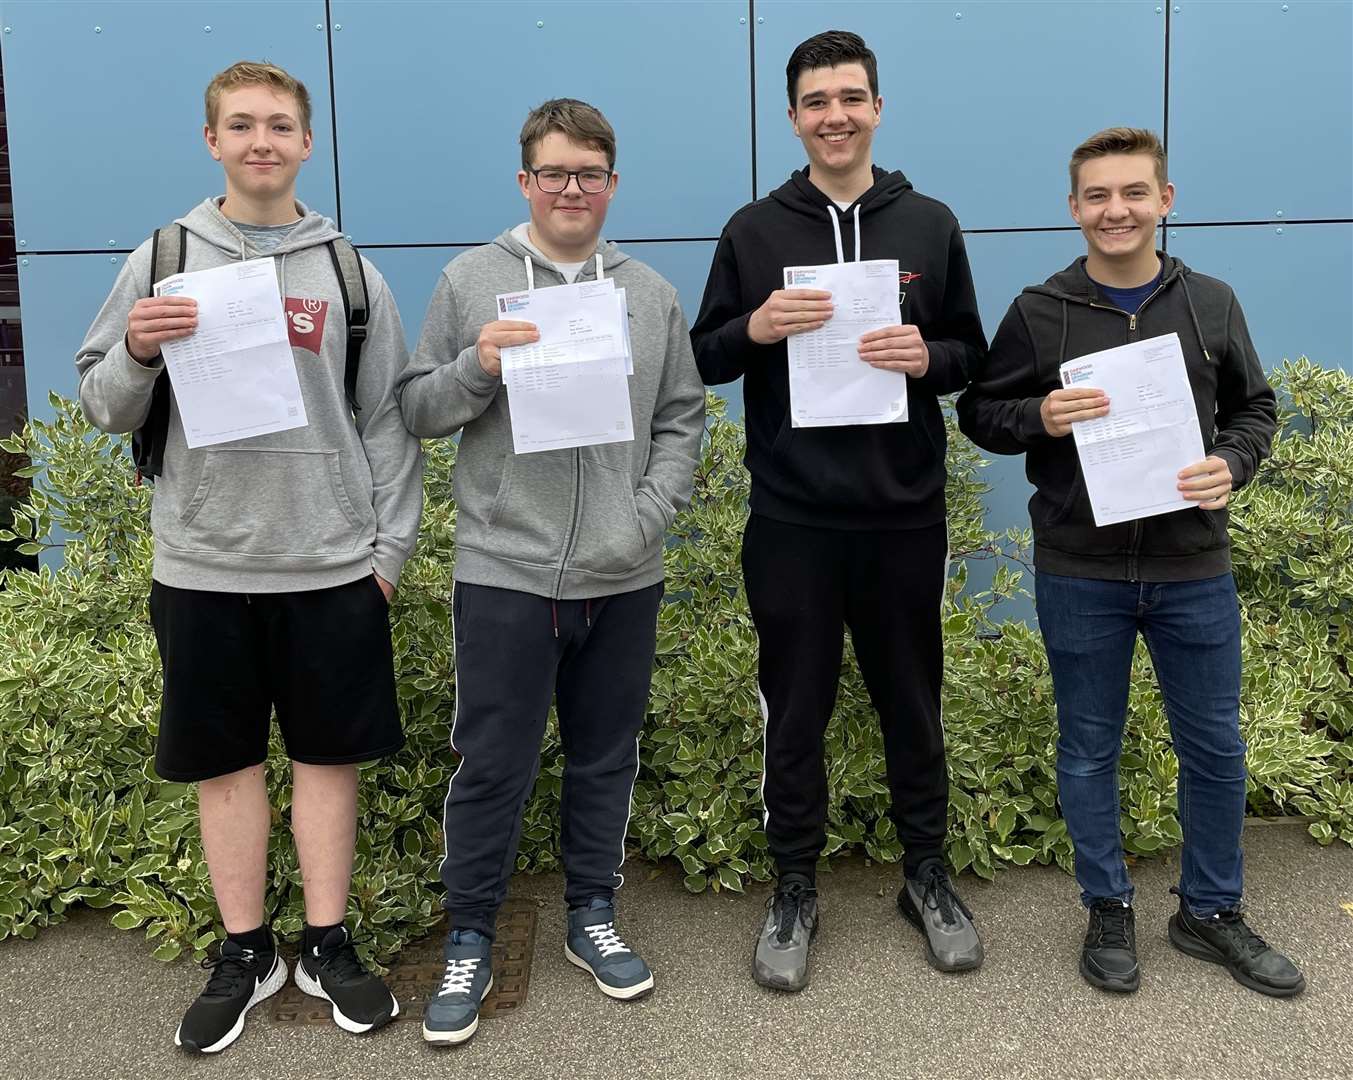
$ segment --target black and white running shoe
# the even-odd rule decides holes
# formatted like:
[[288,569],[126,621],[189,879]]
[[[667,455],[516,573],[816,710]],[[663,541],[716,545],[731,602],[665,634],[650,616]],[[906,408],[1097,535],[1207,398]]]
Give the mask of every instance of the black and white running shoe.
[[356,953],[346,927],[338,926],[326,934],[320,945],[302,953],[295,970],[296,984],[305,993],[331,1002],[334,1023],[353,1034],[363,1034],[383,1026],[399,1014],[399,1003],[380,979],[365,969]]
[[275,942],[268,952],[249,950],[228,939],[219,946],[217,954],[203,961],[201,966],[211,972],[206,988],[188,1009],[175,1034],[174,1043],[188,1052],[210,1054],[223,1050],[237,1039],[243,1030],[246,1014],[251,1008],[279,991],[286,982],[287,968],[276,952]]

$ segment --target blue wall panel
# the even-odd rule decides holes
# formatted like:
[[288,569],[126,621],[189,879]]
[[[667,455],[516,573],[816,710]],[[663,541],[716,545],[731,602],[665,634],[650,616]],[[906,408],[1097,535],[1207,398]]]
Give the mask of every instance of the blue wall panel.
[[1314,363],[1353,372],[1353,223],[1315,225],[1199,227],[1171,230],[1170,250],[1194,269],[1229,282],[1241,302],[1255,345],[1266,367],[1272,367],[1284,359],[1307,355]]
[[[325,16],[323,0],[303,0],[264,7],[213,0],[206,2],[40,2],[8,0],[0,11],[7,29],[2,40],[17,235],[27,252],[134,248],[156,228],[208,195],[224,192],[222,172],[203,144],[203,91],[213,75],[237,60],[266,58],[283,65],[305,83],[312,97],[315,152],[302,170],[298,197],[331,214],[335,203]],[[24,297],[25,330],[31,317]]]
[[749,46],[745,4],[729,2],[635,3],[624,5],[587,0],[565,4],[528,3],[512,0],[454,5],[335,0],[333,39],[344,227],[358,243],[483,242],[528,216],[515,176],[521,162],[517,136],[529,109],[550,97],[579,97],[601,108],[617,132],[620,184],[608,223],[608,235],[633,238],[715,237],[728,215],[751,197]]
[[1180,222],[1353,217],[1353,3],[1304,0],[1200,3],[1179,2],[1171,23],[1170,170],[1178,189],[1177,211]]
[[793,48],[807,37],[833,27],[860,33],[878,56],[884,119],[875,136],[875,160],[881,167],[903,170],[918,189],[949,204],[965,228],[1048,227],[1066,222],[1067,162],[1074,147],[1090,133],[1117,122],[1159,129],[1163,117],[1165,20],[1151,0],[1109,4],[955,2],[883,3],[854,0],[830,4],[762,0],[756,4],[757,174],[761,194],[777,186],[807,158],[786,117],[785,66]]
[[126,258],[122,255],[45,255],[20,258],[19,280],[22,297],[26,376],[30,417],[47,420],[53,416],[47,400],[49,390],[74,399],[79,387],[74,357]]

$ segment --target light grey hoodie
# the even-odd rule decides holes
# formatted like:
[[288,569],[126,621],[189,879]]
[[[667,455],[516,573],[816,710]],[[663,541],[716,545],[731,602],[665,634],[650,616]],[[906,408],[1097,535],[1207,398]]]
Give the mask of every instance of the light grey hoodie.
[[[395,379],[407,362],[407,350],[396,304],[379,272],[363,259],[369,299],[369,320],[358,373],[356,423],[344,395],[344,376],[347,332],[341,287],[325,243],[340,235],[330,220],[297,204],[303,217],[273,254],[308,422],[305,427],[189,450],[176,404],[172,409],[162,473],[155,481],[151,521],[155,545],[153,578],[175,588],[244,593],[305,591],[347,584],[374,572],[394,584],[415,544],[422,506],[420,447],[403,424],[394,392]],[[131,433],[144,423],[163,360],[142,366],[126,350],[127,315],[137,299],[150,295],[152,269],[149,239],[128,258],[76,357],[82,407],[93,424],[110,433]],[[216,200],[209,198],[178,220],[186,229],[186,271],[201,270],[260,255],[221,213]]]
[[[528,288],[525,259],[531,258],[536,288],[563,284],[555,267],[506,230],[493,243],[462,254],[444,268],[431,301],[416,352],[398,387],[406,424],[419,436],[446,436],[462,430],[453,484],[458,507],[455,580],[563,599],[583,599],[634,590],[663,580],[663,535],[689,500],[703,432],[704,392],[675,288],[650,268],[603,241],[598,244],[605,275],[626,291],[634,369],[629,383],[634,441],[514,455],[506,390],[500,378],[487,375],[479,364],[476,343],[483,324],[496,320],[495,294]],[[596,280],[596,260],[587,261],[576,281]]]

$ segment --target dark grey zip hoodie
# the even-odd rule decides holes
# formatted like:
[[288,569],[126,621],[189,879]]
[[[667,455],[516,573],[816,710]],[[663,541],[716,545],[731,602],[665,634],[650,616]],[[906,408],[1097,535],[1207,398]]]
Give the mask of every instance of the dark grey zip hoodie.
[[[516,455],[513,451],[507,391],[500,378],[487,375],[479,364],[476,345],[481,326],[496,319],[495,295],[528,288],[525,259],[531,259],[536,288],[563,284],[559,271],[506,230],[492,243],[460,255],[443,269],[432,297],[415,354],[398,387],[406,424],[418,436],[447,436],[462,431],[453,481],[457,507],[455,580],[561,599],[582,599],[635,590],[663,580],[663,536],[690,497],[703,429],[704,390],[692,356],[687,327],[674,287],[651,269],[605,241],[598,244],[605,275],[626,291],[635,372],[629,381],[634,441]],[[596,263],[590,258],[576,280],[596,280]]]
[[1276,425],[1276,404],[1233,291],[1223,282],[1194,272],[1177,259],[1162,254],[1163,274],[1159,287],[1132,316],[1104,298],[1086,272],[1084,256],[1042,284],[1026,288],[1007,311],[986,358],[957,405],[960,429],[983,449],[1002,454],[1026,454],[1026,474],[1038,490],[1028,504],[1035,537],[1035,567],[1054,574],[1097,579],[1155,581],[1197,580],[1222,574],[1230,569],[1227,511],[1191,508],[1140,520],[1096,527],[1073,437],[1049,436],[1039,411],[1045,395],[1061,386],[1059,368],[1065,361],[1141,339],[1178,332],[1207,454],[1227,460],[1236,489],[1248,482],[1269,452]]
[[[244,593],[306,591],[349,583],[374,572],[394,584],[415,545],[422,507],[422,459],[418,442],[404,427],[394,393],[395,379],[408,359],[397,307],[381,275],[363,259],[371,309],[358,373],[356,422],[343,393],[347,333],[341,287],[325,243],[341,235],[330,220],[297,204],[303,218],[272,254],[289,317],[289,332],[308,421],[305,427],[189,450],[176,404],[172,407],[162,475],[155,481],[151,523],[155,541],[154,578],[175,588]],[[151,245],[148,239],[129,256],[76,356],[82,408],[93,424],[108,432],[129,433],[144,423],[163,358],[145,366],[132,359],[125,347],[128,314],[136,299],[151,295]],[[177,221],[187,229],[185,270],[194,271],[260,256],[209,198]]]

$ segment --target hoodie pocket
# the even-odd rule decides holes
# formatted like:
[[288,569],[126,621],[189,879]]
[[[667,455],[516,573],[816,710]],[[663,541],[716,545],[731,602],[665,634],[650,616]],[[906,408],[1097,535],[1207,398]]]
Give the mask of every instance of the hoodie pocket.
[[256,556],[345,554],[354,550],[372,531],[371,515],[359,513],[348,495],[342,475],[338,451],[207,449],[199,486],[180,517],[183,548]]
[[628,468],[621,468],[584,458],[581,463],[581,504],[573,553],[570,560],[571,568],[599,575],[622,576],[634,572],[659,548],[661,534],[650,544],[645,540],[638,514],[635,488]]

